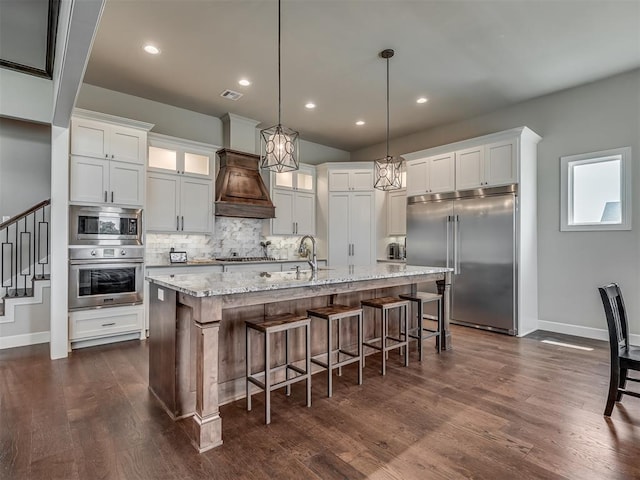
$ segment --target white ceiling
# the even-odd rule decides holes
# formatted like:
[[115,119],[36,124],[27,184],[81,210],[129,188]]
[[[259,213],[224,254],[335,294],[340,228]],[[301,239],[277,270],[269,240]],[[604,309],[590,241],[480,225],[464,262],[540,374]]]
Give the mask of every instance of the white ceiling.
[[[396,137],[497,109],[507,105],[640,67],[640,0],[525,0],[422,1],[390,0],[282,0],[282,124],[300,131],[302,138],[351,151],[385,140],[385,61],[377,56],[382,49],[393,48],[397,54],[390,60],[391,94],[391,137]],[[277,0],[107,0],[85,77],[87,83],[216,116],[229,112],[259,120],[267,127],[277,122]],[[226,88],[245,93],[236,103],[218,96]],[[152,57],[141,50],[148,41],[159,47],[163,53]],[[242,76],[254,82],[247,88],[237,84]],[[318,107],[311,112],[303,106],[311,99]],[[430,98],[426,105],[415,104],[419,95]],[[367,121],[364,127],[354,125],[359,118]]]

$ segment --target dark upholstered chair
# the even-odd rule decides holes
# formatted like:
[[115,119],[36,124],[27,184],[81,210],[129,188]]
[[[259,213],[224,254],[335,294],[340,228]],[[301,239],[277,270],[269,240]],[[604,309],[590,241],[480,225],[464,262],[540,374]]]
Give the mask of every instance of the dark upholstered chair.
[[640,348],[630,347],[627,317],[622,295],[618,285],[614,283],[599,288],[604,308],[608,326],[610,347],[611,367],[609,391],[604,416],[610,416],[615,402],[620,402],[623,394],[640,398],[640,393],[625,390],[627,380],[631,381],[640,382],[640,380],[627,377],[628,370],[640,371]]

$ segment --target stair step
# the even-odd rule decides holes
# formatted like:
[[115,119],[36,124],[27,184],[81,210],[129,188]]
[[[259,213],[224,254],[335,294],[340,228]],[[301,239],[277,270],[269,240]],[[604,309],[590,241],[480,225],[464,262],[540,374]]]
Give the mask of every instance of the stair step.
[[40,280],[50,280],[50,276],[49,274],[46,274],[42,275],[35,275],[32,279],[37,281]]
[[4,299],[15,298],[24,298],[33,297],[34,293],[33,289],[28,287],[25,291],[25,289],[10,289]]

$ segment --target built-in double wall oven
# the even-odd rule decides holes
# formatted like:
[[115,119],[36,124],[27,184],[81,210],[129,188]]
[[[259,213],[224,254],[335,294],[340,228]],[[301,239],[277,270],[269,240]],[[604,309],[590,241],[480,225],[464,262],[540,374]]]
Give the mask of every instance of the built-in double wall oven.
[[72,206],[70,210],[69,265],[69,310],[141,304],[143,300],[143,277],[142,210],[107,207],[90,207]]

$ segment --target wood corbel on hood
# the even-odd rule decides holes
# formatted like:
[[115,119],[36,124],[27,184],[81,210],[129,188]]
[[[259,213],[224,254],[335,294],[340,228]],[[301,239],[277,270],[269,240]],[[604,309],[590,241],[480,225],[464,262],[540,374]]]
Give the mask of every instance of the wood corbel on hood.
[[220,167],[216,182],[215,216],[237,217],[262,219],[275,217],[275,208],[271,200],[267,189],[262,179],[258,168],[259,156],[254,154],[247,153],[229,149],[222,149],[216,152],[220,160]]

